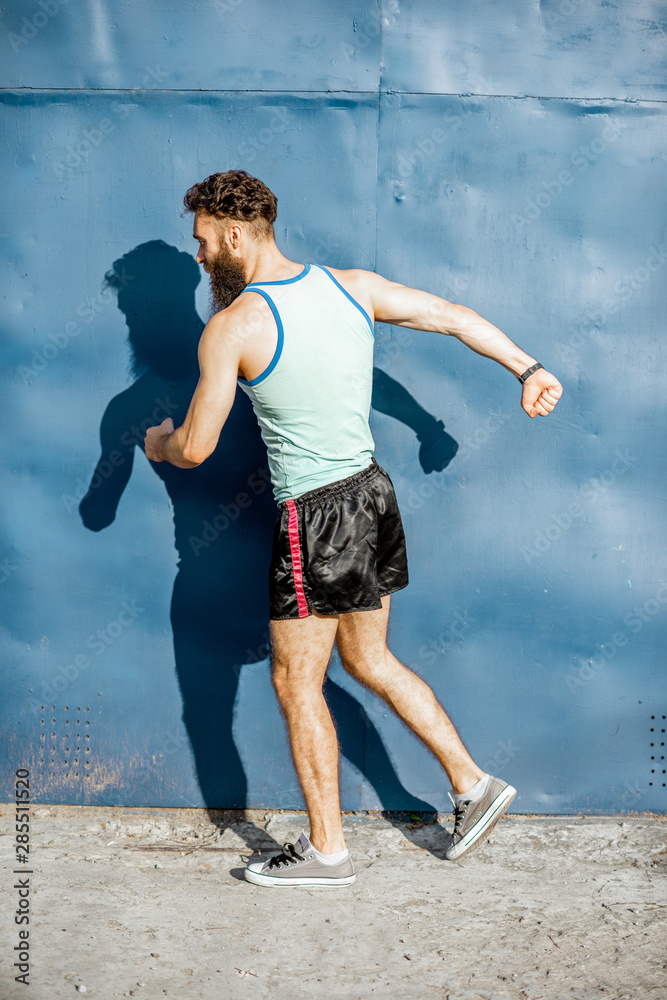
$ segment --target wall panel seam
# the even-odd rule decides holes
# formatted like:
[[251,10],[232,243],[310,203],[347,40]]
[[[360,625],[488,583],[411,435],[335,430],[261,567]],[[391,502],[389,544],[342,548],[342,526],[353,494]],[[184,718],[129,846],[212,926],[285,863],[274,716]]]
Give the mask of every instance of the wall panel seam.
[[514,94],[479,94],[472,92],[426,92],[387,90],[373,90],[369,91],[353,90],[274,90],[213,88],[209,89],[185,88],[178,89],[172,88],[42,88],[20,87],[0,87],[0,93],[84,93],[203,94],[264,94],[271,95],[280,94],[296,96],[302,95],[312,96],[347,95],[358,97],[406,96],[445,97],[491,99],[495,98],[518,100],[592,102],[626,104],[630,105],[661,104],[667,103],[667,99],[635,98],[624,98],[601,96],[518,95]]

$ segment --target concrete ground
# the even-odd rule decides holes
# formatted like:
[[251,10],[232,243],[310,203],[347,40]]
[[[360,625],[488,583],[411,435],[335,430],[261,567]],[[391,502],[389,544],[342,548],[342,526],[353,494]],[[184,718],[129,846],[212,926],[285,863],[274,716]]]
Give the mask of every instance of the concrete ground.
[[304,813],[262,812],[208,814],[204,810],[49,806],[32,806],[30,986],[15,984],[13,964],[19,929],[14,923],[14,806],[0,806],[0,842],[3,870],[0,996],[3,1000],[62,1000],[82,995],[97,1000],[134,996],[148,1000],[240,1000],[244,998],[354,1000],[365,998],[453,1000],[667,998],[665,914],[667,910],[667,827],[663,817],[561,818],[505,817],[485,844],[458,863],[444,861],[452,817],[424,824],[365,814],[344,814],[344,830],[358,875],[354,885],[338,888],[260,888],[244,881],[243,870],[253,849],[270,852],[309,827]]

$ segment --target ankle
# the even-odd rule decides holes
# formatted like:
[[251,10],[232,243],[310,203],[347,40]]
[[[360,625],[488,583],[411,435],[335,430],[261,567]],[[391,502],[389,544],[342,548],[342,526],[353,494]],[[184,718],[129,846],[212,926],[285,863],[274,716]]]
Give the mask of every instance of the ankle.
[[321,853],[326,854],[335,854],[343,852],[347,849],[343,836],[329,839],[329,840],[315,836],[310,836],[309,840],[312,846]]
[[471,790],[487,773],[476,767],[474,771],[468,772],[464,775],[457,775],[455,780],[451,777],[452,787],[455,794],[462,794]]

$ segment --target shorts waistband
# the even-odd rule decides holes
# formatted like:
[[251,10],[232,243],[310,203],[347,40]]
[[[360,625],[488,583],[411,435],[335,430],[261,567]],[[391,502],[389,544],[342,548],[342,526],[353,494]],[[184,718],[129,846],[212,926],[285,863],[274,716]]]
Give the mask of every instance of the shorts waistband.
[[[350,495],[357,489],[373,478],[382,470],[375,458],[371,458],[371,463],[368,467],[343,479],[307,492],[293,499],[293,503],[297,506],[313,503],[320,503],[330,499],[344,498]],[[287,504],[287,500],[279,502],[281,507]]]

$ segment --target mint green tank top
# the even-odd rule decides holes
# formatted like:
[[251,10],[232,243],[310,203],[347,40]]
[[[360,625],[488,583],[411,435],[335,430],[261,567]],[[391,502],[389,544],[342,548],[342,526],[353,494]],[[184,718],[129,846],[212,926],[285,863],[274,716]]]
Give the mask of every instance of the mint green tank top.
[[279,335],[274,356],[265,370],[253,380],[237,380],[251,400],[267,448],[269,467],[275,499],[281,502],[349,476],[370,466],[374,447],[369,422],[371,400],[374,335],[372,322],[363,308],[343,288],[327,268],[308,264],[294,279],[249,284],[243,291],[259,293],[271,308]]

